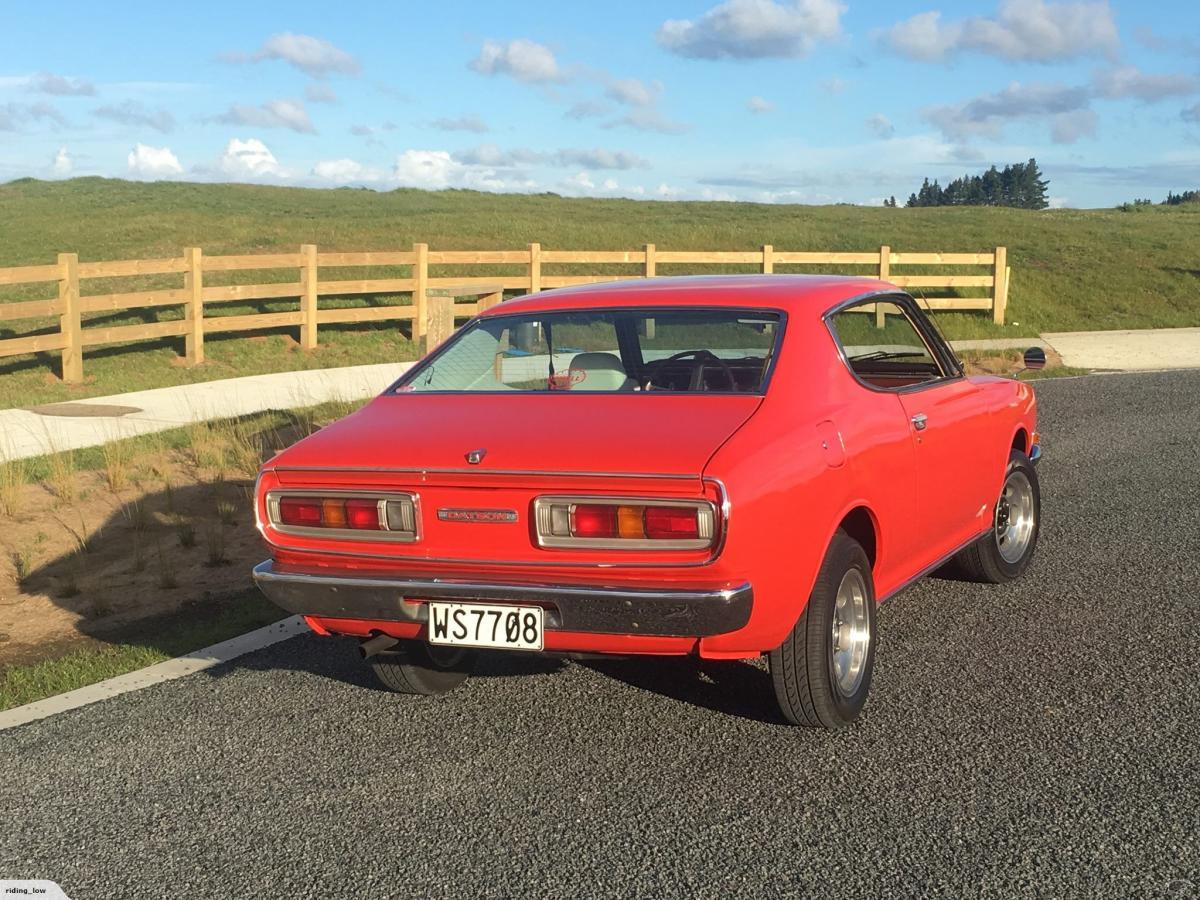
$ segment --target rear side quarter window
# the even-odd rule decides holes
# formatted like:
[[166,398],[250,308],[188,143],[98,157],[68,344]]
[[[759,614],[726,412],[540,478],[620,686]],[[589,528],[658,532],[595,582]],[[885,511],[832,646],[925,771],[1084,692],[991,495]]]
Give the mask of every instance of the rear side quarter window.
[[903,303],[895,299],[873,299],[850,305],[828,316],[831,329],[840,346],[847,365],[857,378],[865,384],[876,389],[895,390],[942,379],[949,375],[937,349]]

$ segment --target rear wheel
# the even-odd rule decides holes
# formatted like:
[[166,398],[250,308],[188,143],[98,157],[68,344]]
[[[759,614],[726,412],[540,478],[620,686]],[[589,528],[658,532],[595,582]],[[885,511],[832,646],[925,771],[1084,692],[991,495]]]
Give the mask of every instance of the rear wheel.
[[435,647],[420,641],[403,641],[396,649],[378,653],[368,658],[368,663],[380,683],[387,689],[400,693],[424,695],[435,695],[449,692],[463,682],[473,670],[476,657],[475,652],[460,648]]
[[775,695],[783,716],[792,724],[833,729],[846,726],[857,718],[869,693],[876,643],[876,606],[870,563],[862,547],[839,529],[831,543],[806,608],[782,645],[768,655]]
[[1020,576],[1028,566],[1035,552],[1040,526],[1040,489],[1036,469],[1024,454],[1014,450],[1011,454],[1000,494],[995,505],[991,531],[954,558],[955,567],[967,578],[974,581],[997,584],[1009,582]]

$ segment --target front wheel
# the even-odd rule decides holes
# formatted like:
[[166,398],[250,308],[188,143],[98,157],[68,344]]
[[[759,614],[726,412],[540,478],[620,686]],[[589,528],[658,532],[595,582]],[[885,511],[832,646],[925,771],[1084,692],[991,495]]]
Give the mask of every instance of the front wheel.
[[957,555],[954,562],[961,573],[973,581],[996,584],[1007,583],[1022,575],[1034,555],[1040,528],[1040,488],[1036,469],[1024,453],[1014,450],[1010,454],[1004,482],[994,508],[993,525],[989,533]]
[[876,606],[870,562],[861,546],[839,529],[831,543],[807,605],[783,644],[769,654],[768,660],[776,698],[784,718],[792,724],[831,729],[847,726],[857,718],[869,694],[876,645]]
[[400,693],[426,695],[435,695],[449,692],[462,683],[474,668],[476,654],[472,651],[459,648],[435,647],[420,641],[402,641],[396,650],[377,653],[368,658],[368,662],[377,679],[385,688]]

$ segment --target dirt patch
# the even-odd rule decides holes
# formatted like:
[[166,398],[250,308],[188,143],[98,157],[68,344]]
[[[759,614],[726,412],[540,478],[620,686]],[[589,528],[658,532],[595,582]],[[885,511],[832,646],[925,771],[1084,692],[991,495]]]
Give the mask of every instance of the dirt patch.
[[134,413],[142,412],[141,408],[119,405],[81,403],[76,401],[31,407],[26,410],[43,416],[81,418],[114,417],[120,417]]
[[250,569],[268,555],[254,525],[251,501],[253,481],[200,467],[189,451],[167,451],[150,460],[136,460],[128,474],[128,485],[114,492],[104,472],[75,473],[72,497],[57,496],[49,485],[35,484],[23,486],[16,515],[3,520],[0,530],[0,666],[55,655],[55,646],[78,645],[83,638],[105,639],[118,626],[222,597],[251,586]]
[[[1010,377],[1021,368],[1022,351],[1017,350],[1009,351],[976,351],[960,354],[969,376],[983,374]],[[1046,368],[1056,368],[1064,366],[1061,356],[1051,348],[1046,347]]]

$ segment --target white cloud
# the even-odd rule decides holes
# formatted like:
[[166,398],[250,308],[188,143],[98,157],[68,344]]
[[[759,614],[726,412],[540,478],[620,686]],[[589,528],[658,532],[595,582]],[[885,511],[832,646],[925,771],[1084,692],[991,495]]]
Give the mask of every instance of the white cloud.
[[603,101],[595,100],[581,100],[572,105],[564,115],[568,118],[580,120],[607,115],[611,110],[611,106]]
[[1089,137],[1094,138],[1097,132],[1098,120],[1097,114],[1092,109],[1081,109],[1061,113],[1054,115],[1051,120],[1051,138],[1053,142],[1061,144],[1069,144],[1077,142],[1080,138]]
[[153,129],[163,133],[170,133],[175,128],[175,119],[167,109],[151,109],[134,100],[127,100],[119,104],[113,104],[100,107],[92,111],[94,116],[116,122],[123,125],[136,128],[144,127]]
[[655,104],[662,92],[662,84],[656,83],[648,85],[634,78],[612,80],[609,84],[606,91],[606,97],[628,106],[643,107]]
[[995,17],[979,16],[943,24],[940,11],[921,12],[883,32],[883,41],[900,55],[919,61],[940,61],[955,53],[973,51],[1005,59],[1050,62],[1094,54],[1114,56],[1120,44],[1112,9],[1106,0],[1091,2],[1058,2],[1043,0],[1001,0]]
[[225,113],[215,118],[217,122],[261,128],[283,128],[302,133],[314,134],[315,130],[304,104],[299,100],[280,99],[269,101],[259,106],[234,105]]
[[434,128],[444,131],[456,131],[478,133],[487,133],[491,128],[478,116],[470,115],[456,118],[439,118],[430,123]]
[[668,134],[681,134],[690,130],[690,125],[670,119],[654,106],[634,108],[629,113],[603,125],[607,128],[627,127],[635,130]]
[[1069,142],[1087,133],[1087,118],[1078,113],[1088,111],[1090,96],[1088,89],[1054,84],[1024,84],[1014,82],[1000,92],[980,96],[962,104],[937,106],[922,111],[924,118],[939,129],[951,141],[963,141],[978,137],[998,138],[1007,124],[1019,120],[1054,118],[1058,121],[1060,142]]
[[339,184],[358,183],[356,184],[375,183],[385,180],[386,174],[379,170],[362,164],[349,158],[319,161],[312,170],[312,174],[323,181]]
[[749,111],[756,114],[761,114],[773,111],[775,108],[775,104],[759,96],[753,96],[747,102],[746,106]]
[[139,143],[127,155],[127,166],[129,174],[143,178],[161,178],[182,174],[183,169],[175,155],[168,147],[154,147]]
[[565,77],[552,51],[546,46],[524,38],[502,43],[491,40],[485,41],[477,58],[469,64],[474,71],[487,75],[505,74],[521,82],[535,84],[561,82]]
[[866,119],[866,124],[869,130],[878,137],[884,139],[890,139],[895,134],[895,129],[893,124],[888,117],[879,112]]
[[393,180],[401,186],[435,190],[455,187],[485,190],[498,190],[505,187],[505,183],[495,175],[494,171],[485,167],[465,165],[452,157],[448,151],[413,150],[409,149],[397,157],[393,171]]
[[602,186],[605,191],[614,192],[619,189],[619,184],[615,179],[609,178],[604,180]]
[[580,172],[565,181],[565,185],[571,188],[580,189],[587,191],[591,191],[595,190],[596,185],[585,172]]
[[463,164],[499,168],[510,168],[542,165],[566,168],[580,166],[592,170],[624,170],[649,167],[650,163],[643,158],[629,152],[602,148],[582,149],[567,148],[549,152],[522,148],[503,150],[496,145],[488,143],[452,154],[454,160]]
[[682,56],[707,59],[745,59],[771,57],[798,57],[806,55],[818,41],[836,38],[841,33],[840,18],[846,7],[837,0],[727,0],[706,12],[696,20],[668,20],[658,29],[657,40],[661,47]]
[[94,85],[87,80],[62,76],[50,73],[44,72],[32,76],[28,81],[28,88],[33,91],[59,96],[91,96],[96,94]]
[[664,182],[659,184],[655,191],[655,192],[659,197],[666,198],[677,197],[681,192],[677,189],[669,185]]
[[838,77],[834,76],[821,81],[820,86],[826,93],[836,96],[846,91],[849,85],[846,81]]
[[0,131],[16,131],[19,125],[27,121],[41,122],[48,121],[59,127],[65,127],[67,123],[66,119],[56,107],[44,101],[39,101],[32,104],[8,103],[0,105]]
[[307,100],[314,103],[337,103],[338,97],[336,93],[329,85],[319,82],[314,82],[307,85],[305,91],[305,95]]
[[218,168],[222,173],[237,178],[261,178],[266,177],[279,178],[286,177],[286,173],[272,153],[261,140],[254,138],[243,140],[235,138],[229,141],[218,163]]
[[54,174],[61,177],[65,177],[70,175],[73,169],[73,161],[66,146],[61,146],[58,150],[52,162],[52,170]]
[[251,54],[236,51],[223,55],[224,60],[230,62],[255,62],[267,60],[283,61],[312,77],[320,78],[332,74],[356,75],[360,70],[360,65],[355,57],[325,40],[307,35],[286,32],[273,35],[266,40],[260,49]]
[[1096,73],[1093,81],[1099,95],[1108,99],[1118,99],[1131,98],[1150,103],[1176,96],[1186,96],[1196,93],[1198,86],[1197,78],[1187,75],[1157,75],[1144,73],[1135,66],[1127,65]]

